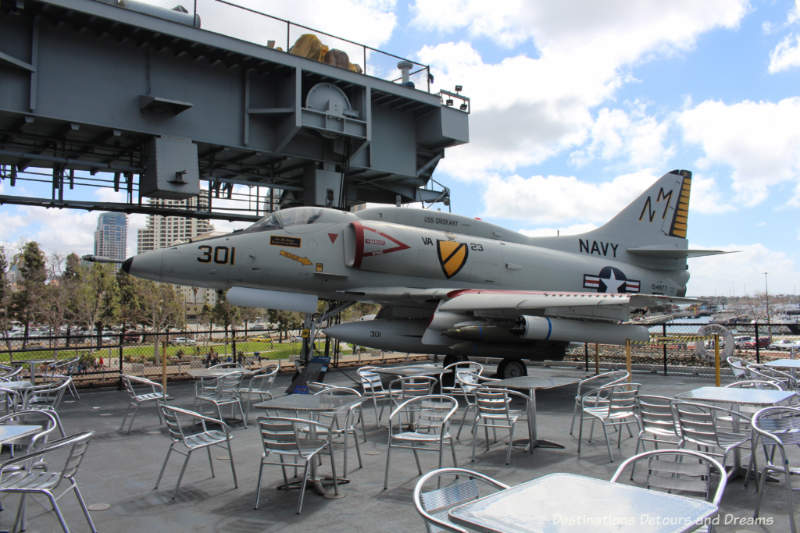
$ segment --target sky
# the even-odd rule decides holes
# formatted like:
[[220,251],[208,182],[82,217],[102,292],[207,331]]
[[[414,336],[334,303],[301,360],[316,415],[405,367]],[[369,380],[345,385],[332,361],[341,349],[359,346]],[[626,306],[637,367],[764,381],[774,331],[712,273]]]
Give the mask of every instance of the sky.
[[[460,85],[471,100],[470,143],[447,150],[433,177],[451,189],[452,212],[484,219],[532,236],[579,233],[603,224],[661,176],[674,168],[693,171],[688,233],[691,248],[728,250],[736,253],[690,260],[689,296],[740,296],[764,293],[800,294],[800,58],[800,1],[690,0],[657,1],[587,0],[418,0],[411,2],[388,0],[293,1],[239,0],[240,4],[430,65],[436,91]],[[23,240],[38,240],[48,253],[91,253],[97,213],[0,206],[0,244],[13,251]],[[261,41],[268,32],[250,16],[230,7],[201,0],[198,4],[204,28]],[[136,229],[144,226],[144,215],[129,216],[129,255],[135,252]],[[99,200],[120,201],[112,192],[98,191]],[[179,0],[148,0],[170,8]],[[218,230],[242,226],[215,221]],[[0,182],[0,194],[13,194],[8,185]]]

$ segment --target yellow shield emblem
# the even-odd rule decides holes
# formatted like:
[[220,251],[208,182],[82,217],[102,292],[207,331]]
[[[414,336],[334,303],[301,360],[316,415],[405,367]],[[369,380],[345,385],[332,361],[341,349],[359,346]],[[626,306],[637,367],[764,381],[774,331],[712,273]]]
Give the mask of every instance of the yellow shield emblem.
[[445,275],[448,279],[457,274],[466,263],[468,255],[468,247],[466,243],[461,243],[454,241],[447,241],[437,240],[437,249],[439,262]]

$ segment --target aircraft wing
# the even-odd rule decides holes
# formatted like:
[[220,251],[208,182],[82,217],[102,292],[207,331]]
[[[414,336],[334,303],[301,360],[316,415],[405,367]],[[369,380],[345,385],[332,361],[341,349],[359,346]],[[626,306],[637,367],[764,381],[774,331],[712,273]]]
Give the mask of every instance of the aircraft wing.
[[581,292],[467,289],[459,290],[440,288],[423,289],[410,287],[372,288],[367,287],[343,291],[346,295],[355,296],[389,306],[396,305],[429,307],[438,305],[435,313],[444,312],[499,318],[515,318],[524,314],[616,322],[626,321],[634,310],[656,306],[699,303],[696,299],[643,294],[612,294]]
[[448,300],[441,303],[437,311],[445,311],[461,313],[470,312],[476,315],[496,315],[510,317],[526,314],[618,322],[626,320],[633,310],[654,306],[697,303],[694,299],[643,294],[612,294],[581,292],[464,290],[450,292]]

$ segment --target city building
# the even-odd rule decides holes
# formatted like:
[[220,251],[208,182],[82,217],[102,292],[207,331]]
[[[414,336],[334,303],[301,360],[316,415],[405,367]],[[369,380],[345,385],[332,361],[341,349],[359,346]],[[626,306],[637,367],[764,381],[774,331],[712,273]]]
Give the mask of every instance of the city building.
[[[213,226],[208,220],[176,216],[148,215],[145,228],[139,229],[137,236],[137,254],[191,241],[202,236],[207,236],[215,231]],[[195,315],[200,311],[205,303],[213,307],[216,303],[216,292],[211,289],[177,285],[178,289],[182,295],[188,314]],[[154,206],[176,208],[195,207],[199,204],[199,208],[208,207],[207,191],[201,191],[199,196],[187,200],[149,199],[150,204]]]
[[95,232],[94,255],[111,258],[122,261],[126,259],[127,255],[126,243],[127,237],[127,215],[123,213],[101,213],[98,217],[97,227]]

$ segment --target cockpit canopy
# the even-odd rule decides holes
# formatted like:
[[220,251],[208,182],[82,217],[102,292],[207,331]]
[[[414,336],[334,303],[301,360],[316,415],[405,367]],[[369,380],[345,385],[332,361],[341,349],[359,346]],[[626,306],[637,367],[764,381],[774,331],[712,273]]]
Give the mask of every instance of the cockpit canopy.
[[357,220],[357,217],[351,213],[328,208],[306,206],[302,207],[288,208],[269,214],[244,230],[246,232],[254,232],[281,229],[293,226],[326,223],[342,223]]

